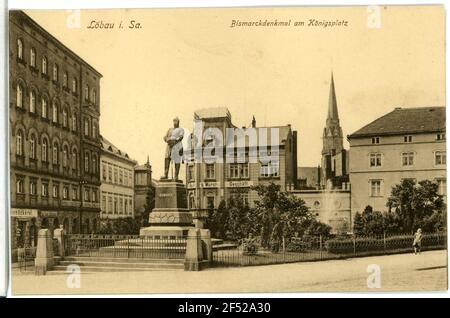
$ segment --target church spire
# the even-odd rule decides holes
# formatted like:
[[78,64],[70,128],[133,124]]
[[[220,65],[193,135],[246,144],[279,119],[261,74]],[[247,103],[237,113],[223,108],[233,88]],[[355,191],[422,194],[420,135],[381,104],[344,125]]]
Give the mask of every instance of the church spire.
[[335,87],[334,82],[333,73],[331,73],[331,80],[329,97],[328,114],[327,120],[328,119],[340,120],[339,119],[335,90]]

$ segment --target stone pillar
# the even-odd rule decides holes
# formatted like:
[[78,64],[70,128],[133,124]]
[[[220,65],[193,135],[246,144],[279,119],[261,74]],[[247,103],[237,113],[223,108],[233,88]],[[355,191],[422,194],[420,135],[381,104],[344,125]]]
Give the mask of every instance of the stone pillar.
[[185,271],[199,271],[208,265],[206,264],[209,262],[204,260],[202,246],[201,242],[200,229],[192,228],[194,229],[189,229],[188,234],[187,240],[185,260],[184,267]]
[[35,275],[45,275],[48,270],[51,270],[54,264],[53,253],[53,245],[52,236],[49,229],[40,229],[38,233],[38,240],[36,253],[35,264]]
[[59,255],[57,256],[64,257],[65,255],[65,240],[64,242],[65,231],[63,228],[59,228],[54,230],[54,237],[58,242],[58,249]]
[[212,254],[212,244],[210,230],[208,229],[200,229],[200,234],[203,250],[203,258],[209,262],[212,262],[213,255]]

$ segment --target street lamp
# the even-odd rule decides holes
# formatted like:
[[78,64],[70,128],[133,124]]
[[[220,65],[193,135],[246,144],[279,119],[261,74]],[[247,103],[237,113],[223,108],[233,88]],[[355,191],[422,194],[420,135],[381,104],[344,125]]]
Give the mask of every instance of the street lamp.
[[88,182],[84,180],[80,180],[79,182],[80,188],[80,197],[79,214],[79,233],[82,234],[82,216],[83,198],[83,185],[88,183]]

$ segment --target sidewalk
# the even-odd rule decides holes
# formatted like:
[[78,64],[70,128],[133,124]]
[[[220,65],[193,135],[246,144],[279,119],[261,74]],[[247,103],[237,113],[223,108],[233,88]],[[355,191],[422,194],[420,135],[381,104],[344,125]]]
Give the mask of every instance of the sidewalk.
[[[45,276],[23,275],[16,271],[12,277],[13,289],[13,294],[100,294],[123,293],[178,293],[273,292],[285,292],[358,291],[362,292],[385,291],[434,291],[447,289],[447,254],[445,250],[425,252],[420,255],[408,254],[403,254],[314,262],[310,262],[276,265],[232,268],[214,268],[199,272],[167,271],[134,272],[112,273],[87,273],[81,275],[81,288],[68,288],[66,283],[67,274]],[[381,289],[368,289],[367,284],[367,266],[371,264],[377,264],[381,269]]]

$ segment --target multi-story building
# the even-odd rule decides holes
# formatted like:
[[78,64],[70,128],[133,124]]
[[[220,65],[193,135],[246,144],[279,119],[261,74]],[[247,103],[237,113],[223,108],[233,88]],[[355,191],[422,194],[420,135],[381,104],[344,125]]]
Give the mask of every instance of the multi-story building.
[[[253,117],[251,128],[255,128],[256,138],[259,142],[263,138],[267,138],[268,152],[272,149],[270,145],[278,147],[278,153],[272,153],[278,160],[274,162],[262,163],[258,160],[250,160],[251,148],[258,146],[249,144],[249,135],[244,135],[238,138],[244,138],[244,142],[240,144],[238,140],[232,145],[225,145],[221,149],[221,154],[217,154],[222,160],[208,163],[208,158],[204,158],[199,162],[195,162],[193,152],[189,155],[186,167],[186,180],[188,192],[188,206],[194,215],[194,219],[200,222],[208,210],[217,208],[222,199],[227,202],[230,197],[240,194],[249,206],[253,206],[258,197],[255,191],[250,190],[251,186],[262,184],[267,185],[271,182],[280,185],[282,191],[293,189],[296,181],[297,167],[297,132],[292,130],[290,125],[267,127],[256,127],[256,121]],[[225,138],[228,128],[238,128],[231,122],[231,115],[227,108],[210,108],[196,111],[194,115],[195,119],[202,122],[204,131],[211,129],[218,129]],[[278,131],[278,139],[272,144],[271,132],[272,128]],[[202,154],[210,144],[214,140],[205,140],[202,144]],[[234,160],[229,159],[226,148],[232,147]],[[237,158],[241,150],[245,158]],[[261,130],[268,132],[265,137]],[[246,131],[245,126],[242,132]]]
[[141,220],[143,226],[147,224],[149,214],[154,206],[154,199],[156,182],[152,178],[152,168],[149,161],[149,158],[147,158],[147,162],[142,165],[138,165],[134,167],[134,196],[135,218]]
[[352,214],[363,211],[368,204],[376,211],[387,211],[386,203],[393,186],[400,183],[404,179],[414,179],[415,181],[430,180],[439,183],[439,190],[442,195],[446,195],[446,149],[445,126],[446,116],[445,107],[422,107],[418,108],[396,108],[391,112],[375,120],[347,137],[350,144],[350,182],[352,186],[351,199]]
[[102,143],[101,162],[101,219],[116,219],[121,218],[134,217],[134,168],[137,162],[129,157],[127,153],[123,152],[106,139],[105,137],[101,136]]
[[10,79],[9,84],[10,139],[11,229],[12,248],[36,244],[38,228],[54,228],[62,226],[70,233],[88,233],[96,231],[100,209],[98,200],[100,147],[98,122],[100,114],[100,102],[99,95],[101,74],[45,30],[22,11],[10,11],[9,52]]

